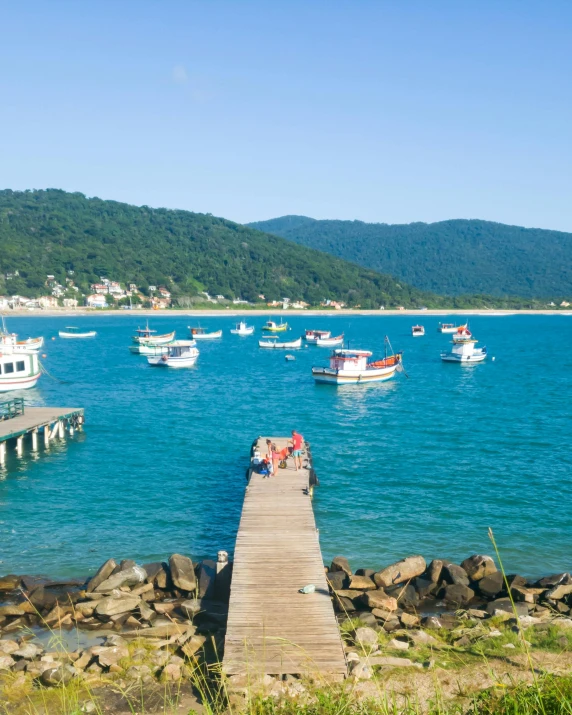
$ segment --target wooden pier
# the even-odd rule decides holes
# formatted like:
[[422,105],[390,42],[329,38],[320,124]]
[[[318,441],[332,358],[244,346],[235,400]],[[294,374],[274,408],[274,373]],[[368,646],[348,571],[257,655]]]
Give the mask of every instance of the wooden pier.
[[[292,458],[287,459],[287,469],[278,469],[278,476],[265,479],[251,468],[236,542],[223,664],[225,674],[272,675],[301,674],[341,679],[348,673],[340,634],[328,589],[312,506],[310,482],[311,465],[307,451],[303,459],[304,468],[296,473]],[[260,437],[257,443],[262,456],[266,455],[266,437]],[[287,438],[272,438],[279,450],[287,445]],[[302,594],[300,589],[312,583],[316,591]]]
[[44,446],[48,447],[51,440],[57,437],[64,438],[66,430],[72,435],[76,429],[80,429],[84,421],[84,408],[24,407],[24,400],[20,398],[0,403],[0,466],[5,463],[10,441],[14,440],[14,448],[18,456],[22,456],[25,437],[30,436],[31,450],[36,451],[38,447],[38,438],[42,434]]

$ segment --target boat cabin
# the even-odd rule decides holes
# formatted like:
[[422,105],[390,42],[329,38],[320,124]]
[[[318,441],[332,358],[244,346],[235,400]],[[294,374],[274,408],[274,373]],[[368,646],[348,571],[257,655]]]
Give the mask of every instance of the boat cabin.
[[367,359],[372,356],[372,352],[364,350],[337,349],[333,351],[330,357],[330,368],[336,370],[367,370]]
[[192,348],[196,348],[196,344],[194,340],[179,340],[171,343],[167,345],[169,357],[180,357],[188,354]]
[[147,324],[146,328],[142,329],[138,328],[135,333],[137,333],[139,338],[147,338],[153,336],[151,335],[157,332],[157,331],[149,328]]
[[331,331],[315,330],[305,330],[305,338],[308,339],[329,338],[331,335]]

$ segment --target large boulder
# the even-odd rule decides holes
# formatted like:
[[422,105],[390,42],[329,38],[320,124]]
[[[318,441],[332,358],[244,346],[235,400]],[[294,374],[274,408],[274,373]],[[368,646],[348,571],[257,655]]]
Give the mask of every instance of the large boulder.
[[347,574],[343,571],[331,571],[326,573],[326,577],[328,582],[330,586],[333,590],[341,590],[347,588],[349,584],[349,578]]
[[20,585],[22,577],[15,575],[7,575],[0,578],[0,591],[11,591],[17,589]]
[[0,671],[5,670],[9,670],[15,663],[14,659],[9,655],[4,655],[0,653]]
[[497,569],[493,559],[489,556],[483,555],[474,555],[462,561],[461,566],[466,572],[469,577],[472,581],[478,581],[487,576],[497,571]]
[[384,588],[408,581],[417,577],[424,573],[426,566],[425,559],[419,555],[408,557],[389,566],[373,575],[374,581],[379,588]]
[[375,590],[377,587],[373,580],[368,576],[352,575],[350,579],[349,589],[362,590],[362,591],[371,590]]
[[370,609],[381,609],[387,611],[395,611],[398,607],[397,600],[393,597],[388,596],[382,588],[375,591],[367,591],[360,597],[360,601]]
[[132,596],[128,594],[118,596],[113,596],[99,600],[94,611],[99,615],[104,616],[112,616],[127,613],[136,609],[140,605],[141,601],[139,597]]
[[88,593],[95,591],[96,588],[110,577],[114,571],[117,565],[114,559],[109,559],[101,566],[94,576],[88,583],[86,589]]
[[77,672],[73,666],[67,665],[59,665],[55,667],[51,667],[43,671],[41,675],[41,680],[43,684],[49,686],[60,685],[64,685],[70,682],[75,676]]
[[352,577],[352,571],[350,565],[348,561],[345,557],[341,556],[337,556],[331,561],[330,571],[334,572],[339,571],[344,572],[348,577]]
[[572,583],[572,578],[569,572],[563,572],[565,573],[556,574],[542,578],[535,585],[546,588],[562,584],[563,585],[567,585]]
[[378,635],[376,631],[372,628],[366,626],[355,629],[355,643],[363,648],[366,652],[373,652],[379,648]]
[[163,562],[153,562],[148,564],[144,564],[143,567],[147,573],[147,577],[146,581],[161,589],[166,589],[169,581],[169,568],[167,563]]
[[172,580],[175,587],[183,591],[195,591],[197,584],[193,565],[192,561],[189,557],[178,554],[173,554],[169,560],[169,564]]
[[430,563],[426,571],[425,576],[428,580],[434,583],[438,583],[440,581],[442,569],[445,561],[438,559],[433,559]]
[[559,600],[572,593],[572,584],[561,584],[552,588],[546,592],[545,596],[550,599],[555,600]]
[[99,584],[95,589],[95,593],[101,593],[110,592],[123,586],[134,586],[143,583],[147,577],[145,570],[141,567],[136,565],[117,572]]
[[498,611],[513,614],[516,609],[517,616],[527,616],[529,612],[529,606],[524,602],[518,602],[514,604],[514,609],[510,598],[500,598],[488,603],[486,610],[490,615],[494,615]]
[[480,580],[478,583],[479,592],[484,596],[488,598],[495,598],[505,587],[504,579],[501,571],[497,571]]
[[458,585],[469,586],[469,578],[464,568],[452,563],[444,564],[442,575],[445,581],[450,584]]
[[417,607],[419,603],[419,595],[412,584],[402,584],[384,589],[388,596],[394,597],[401,608],[406,608],[413,609]]
[[433,594],[437,588],[438,583],[430,580],[430,579],[423,577],[417,577],[413,583],[415,589],[420,599],[423,599]]
[[467,605],[473,598],[475,594],[474,591],[464,584],[450,584],[445,587],[444,600],[452,605],[461,607]]
[[199,564],[198,575],[198,597],[203,598],[210,599],[214,598],[216,570],[216,563],[212,560],[204,560]]

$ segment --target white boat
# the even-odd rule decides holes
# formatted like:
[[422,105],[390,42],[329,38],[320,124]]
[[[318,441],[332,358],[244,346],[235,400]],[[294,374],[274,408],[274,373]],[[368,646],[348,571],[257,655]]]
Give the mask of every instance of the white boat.
[[472,334],[468,327],[468,324],[464,324],[466,325],[457,326],[455,333],[453,337],[453,341],[462,342],[468,340],[472,338]]
[[487,351],[486,347],[480,348],[475,347],[478,341],[474,338],[466,325],[462,326],[458,326],[457,330],[451,342],[452,346],[450,352],[441,352],[441,359],[446,362],[467,363],[475,363],[484,361],[487,356]]
[[459,327],[452,323],[439,323],[437,330],[438,332],[443,333],[454,333],[456,332],[458,328]]
[[17,341],[17,334],[11,334],[1,333],[0,336],[0,352],[3,345],[11,345],[13,353],[29,353],[38,352],[44,343],[44,337],[32,338],[22,341]]
[[190,332],[190,336],[189,336],[191,340],[207,340],[218,339],[222,337],[222,330],[211,332],[207,332],[205,328],[199,327],[195,327],[187,326]]
[[[341,384],[363,384],[371,382],[384,381],[392,378],[396,371],[401,369],[402,353],[400,352],[386,356],[382,359],[374,362],[368,362],[368,358],[372,357],[372,352],[365,350],[335,349],[330,356],[329,367],[312,367],[312,374],[316,382],[340,385]],[[386,352],[388,347],[392,349],[386,337]]]
[[342,346],[344,341],[344,335],[343,334],[334,337],[322,338],[318,338],[315,344],[319,347],[335,347]]
[[133,336],[132,339],[133,343],[137,344],[160,345],[172,342],[175,337],[175,331],[166,334],[158,335],[154,335],[157,331],[150,329],[147,322],[145,329],[136,329],[137,335]]
[[149,356],[159,356],[164,354],[168,352],[169,347],[169,343],[163,345],[145,345],[147,344],[133,345],[129,346],[130,352],[134,354]]
[[284,323],[282,320],[279,324],[274,321],[270,320],[263,326],[263,331],[276,332],[283,332],[288,330],[288,322]]
[[310,344],[317,344],[318,339],[323,339],[330,338],[331,335],[331,331],[309,330],[305,331],[304,339]]
[[416,326],[412,326],[412,336],[415,337],[420,337],[425,335],[425,330],[423,326],[419,325],[414,325]]
[[302,339],[301,337],[296,340],[285,342],[279,342],[275,339],[276,340],[259,340],[259,347],[269,349],[297,349],[301,348],[302,343]]
[[168,345],[168,352],[162,355],[147,358],[149,365],[156,367],[164,367],[177,368],[190,367],[194,365],[199,355],[199,353],[194,340],[179,340]]
[[232,334],[236,334],[242,336],[247,336],[252,335],[255,329],[254,326],[248,326],[246,322],[242,321],[237,323],[235,329],[231,329],[230,332]]
[[0,356],[0,392],[6,392],[15,390],[28,389],[35,386],[41,374],[40,366],[37,353],[35,351],[29,352],[20,352],[14,349],[17,341],[11,336],[3,336],[4,339],[1,347]]
[[285,357],[285,360],[288,361],[295,361],[295,359],[296,359],[294,355],[287,354]]
[[77,327],[67,326],[64,331],[59,331],[58,333],[60,338],[90,338],[96,336],[96,331],[82,331]]

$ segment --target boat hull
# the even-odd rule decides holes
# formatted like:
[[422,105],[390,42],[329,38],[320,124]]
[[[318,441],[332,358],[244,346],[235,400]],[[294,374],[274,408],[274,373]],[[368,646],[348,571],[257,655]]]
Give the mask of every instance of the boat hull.
[[129,349],[132,354],[135,354],[149,356],[159,356],[167,353],[169,349],[169,345],[167,344],[165,345],[137,345],[129,346]]
[[237,335],[242,336],[248,336],[253,334],[254,332],[254,326],[249,328],[241,330],[233,329],[229,333]]
[[319,347],[323,347],[328,348],[337,347],[343,345],[344,339],[344,335],[333,338],[318,338],[314,343]]
[[59,331],[58,334],[60,338],[70,339],[81,338],[90,338],[96,336],[96,331],[91,331],[83,333],[70,333],[63,331]]
[[0,393],[18,390],[29,389],[35,387],[36,384],[41,375],[41,372],[37,372],[36,374],[23,377],[14,377],[10,376],[5,379],[3,375],[0,378]]
[[457,355],[450,353],[441,353],[441,360],[445,362],[460,363],[465,364],[476,363],[484,361],[487,357],[487,353],[474,353],[471,355]]
[[148,357],[148,362],[151,367],[157,367],[180,368],[192,367],[196,362],[198,358],[198,355],[194,356],[188,357],[168,357],[164,356],[152,357]]
[[154,336],[144,337],[134,336],[132,339],[135,344],[148,345],[163,345],[173,341],[175,336],[175,331],[171,332],[171,333],[158,336]]
[[265,349],[297,349],[301,348],[302,340],[300,337],[298,340],[294,341],[279,343],[281,342],[268,341],[259,340],[259,347]]
[[194,340],[209,340],[220,339],[222,336],[222,330],[209,333],[202,333],[204,334],[196,333],[198,334],[191,333],[189,337]]
[[364,384],[372,382],[379,382],[391,379],[395,374],[397,366],[395,365],[387,368],[369,369],[364,371],[336,370],[329,368],[312,368],[312,374],[315,381],[319,383],[340,385],[343,384]]

